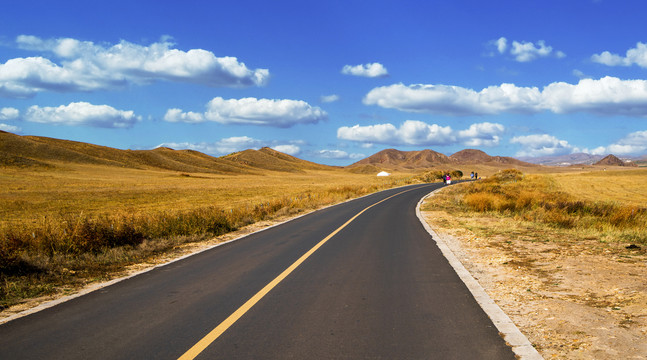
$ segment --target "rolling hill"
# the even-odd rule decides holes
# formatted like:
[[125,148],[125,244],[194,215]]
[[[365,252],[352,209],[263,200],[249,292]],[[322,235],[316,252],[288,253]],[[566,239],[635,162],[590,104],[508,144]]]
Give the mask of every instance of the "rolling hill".
[[333,169],[333,167],[308,162],[268,148],[257,150],[247,150],[222,157],[215,157],[191,150],[176,150],[162,147],[151,150],[123,150],[80,142],[33,136],[21,136],[6,132],[0,131],[0,166],[11,167],[56,167],[67,163],[112,166],[139,169],[159,169],[183,172],[196,172],[222,174],[254,174],[269,170],[287,172],[301,172],[308,169]]
[[396,170],[407,170],[433,168],[447,166],[472,165],[489,165],[497,167],[521,166],[528,167],[534,167],[539,166],[508,157],[491,156],[480,150],[468,149],[460,151],[450,156],[445,155],[428,149],[419,151],[401,151],[394,149],[386,149],[359,161],[349,166],[350,168],[363,167],[370,165],[381,168]]
[[614,155],[610,154],[599,161],[593,164],[594,165],[607,166],[620,166],[637,167],[638,165],[631,161],[624,161]]
[[250,149],[230,154],[221,158],[244,166],[255,168],[275,171],[292,172],[303,172],[306,170],[326,170],[333,169],[333,167],[318,164],[297,158],[292,156],[275,150],[268,147],[264,147],[258,150],[254,150]]
[[542,166],[525,162],[509,157],[491,156],[480,150],[468,149],[457,152],[450,156],[428,149],[417,151],[402,151],[395,149],[383,150],[346,167],[338,167],[323,165],[308,161],[265,147],[258,150],[249,149],[219,157],[215,157],[192,150],[178,150],[162,147],[151,150],[123,150],[80,142],[35,136],[22,136],[0,131],[0,167],[59,167],[68,164],[81,164],[120,167],[138,169],[156,169],[192,173],[235,174],[261,174],[267,171],[298,173],[314,170],[343,170],[359,174],[376,174],[383,170],[413,172],[419,170],[466,166],[473,170],[478,170],[491,172],[510,167],[520,167],[526,169],[537,168]]

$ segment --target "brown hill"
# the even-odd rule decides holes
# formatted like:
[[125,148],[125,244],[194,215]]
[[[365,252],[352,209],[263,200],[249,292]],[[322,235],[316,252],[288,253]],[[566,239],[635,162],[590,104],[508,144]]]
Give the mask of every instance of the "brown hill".
[[359,161],[348,167],[353,167],[365,165],[373,165],[382,168],[396,169],[399,168],[407,169],[430,168],[435,166],[454,163],[454,161],[445,155],[428,149],[420,151],[401,151],[394,149],[386,149]]
[[258,173],[267,170],[296,172],[306,169],[328,169],[333,168],[302,160],[280,152],[267,148],[259,150],[248,150],[235,156],[213,157],[193,150],[175,150],[163,147],[152,150],[123,150],[80,142],[33,136],[22,136],[0,131],[0,166],[23,167],[53,167],[68,163],[81,164],[114,166],[141,169],[160,169],[184,172],[196,172],[226,174]]
[[472,149],[468,149],[457,152],[448,158],[455,160],[459,164],[463,165],[472,164],[482,164],[493,163],[509,165],[530,166],[536,166],[536,165],[518,160],[510,157],[491,156],[480,150]]
[[635,167],[638,165],[630,161],[626,162],[620,159],[614,155],[610,154],[599,161],[593,164],[593,165],[614,166],[628,166]]
[[538,165],[528,163],[509,157],[491,156],[480,150],[470,149],[463,150],[449,156],[431,150],[413,151],[401,151],[394,149],[386,149],[355,163],[348,167],[353,168],[361,166],[372,165],[380,168],[391,169],[421,169],[447,166],[470,165],[478,164],[496,166],[523,166],[534,167]]
[[333,167],[318,164],[304,160],[295,157],[275,150],[268,147],[264,147],[258,150],[254,150],[250,149],[230,154],[222,158],[246,166],[268,170],[291,172],[304,172],[304,170],[319,170],[332,169]]

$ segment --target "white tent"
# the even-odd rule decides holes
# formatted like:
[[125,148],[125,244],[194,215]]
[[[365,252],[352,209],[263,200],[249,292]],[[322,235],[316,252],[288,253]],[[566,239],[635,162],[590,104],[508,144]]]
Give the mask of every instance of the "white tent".
[[377,174],[378,177],[383,176],[390,176],[390,173],[383,171]]

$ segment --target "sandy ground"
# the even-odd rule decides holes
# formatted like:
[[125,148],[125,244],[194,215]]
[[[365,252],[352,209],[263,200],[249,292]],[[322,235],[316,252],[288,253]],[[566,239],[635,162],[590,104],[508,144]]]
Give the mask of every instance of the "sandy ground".
[[608,244],[602,247],[597,242],[584,240],[574,244],[528,241],[517,239],[479,237],[467,230],[451,226],[457,220],[446,213],[437,211],[427,211],[422,213],[427,222],[445,241],[471,274],[481,285],[489,295],[514,322],[545,359],[647,359],[647,255],[645,250],[624,249],[620,244],[621,249],[611,249]]

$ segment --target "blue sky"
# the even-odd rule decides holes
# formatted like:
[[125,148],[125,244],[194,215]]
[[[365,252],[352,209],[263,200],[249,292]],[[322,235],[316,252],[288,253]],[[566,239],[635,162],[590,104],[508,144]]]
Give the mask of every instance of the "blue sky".
[[18,134],[53,137],[127,149],[151,149],[162,145],[178,149],[193,149],[217,156],[244,149],[266,146],[319,163],[345,166],[388,147],[404,150],[432,149],[449,155],[465,148],[481,149],[491,155],[514,156],[558,155],[579,152],[628,156],[647,154],[647,3],[641,0],[497,1],[222,1],[112,1],[108,2],[27,0],[3,5],[0,21],[0,129]]

